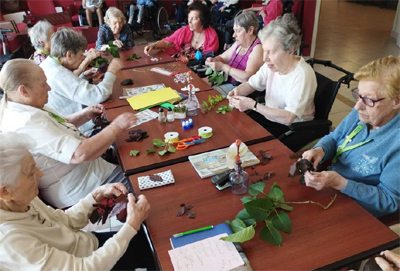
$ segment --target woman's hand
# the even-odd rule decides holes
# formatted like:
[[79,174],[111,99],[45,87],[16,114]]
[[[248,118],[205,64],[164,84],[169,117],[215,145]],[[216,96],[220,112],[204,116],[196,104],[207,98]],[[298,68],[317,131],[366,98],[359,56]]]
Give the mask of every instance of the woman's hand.
[[148,56],[150,56],[150,52],[154,49],[156,48],[156,43],[158,42],[153,42],[155,43],[152,43],[144,47],[144,53]]
[[317,168],[319,164],[322,160],[325,154],[323,149],[321,147],[317,147],[304,152],[302,155],[302,158],[305,159],[309,160],[313,165],[315,169]]
[[97,187],[92,193],[92,195],[95,201],[98,203],[104,198],[110,198],[114,196],[117,197],[121,195],[122,194],[127,194],[128,192],[127,188],[121,183],[110,183]]
[[123,46],[123,42],[122,41],[117,39],[118,40],[114,40],[113,43],[113,44],[119,48],[122,48]]
[[150,205],[144,195],[139,195],[137,199],[137,202],[135,202],[135,198],[132,193],[128,194],[127,215],[126,223],[127,223],[133,228],[137,231],[139,231],[141,225],[144,220],[148,217],[150,210]]
[[393,271],[400,270],[400,255],[388,250],[386,250],[380,253],[380,255],[382,255],[387,259],[385,259],[382,257],[375,257],[375,260],[376,262],[383,271]]
[[81,113],[85,114],[86,119],[89,120],[93,119],[98,116],[104,113],[104,106],[100,104],[98,104],[96,105],[87,107],[81,111],[83,112]]
[[91,48],[91,49],[87,51],[85,55],[85,60],[83,60],[88,62],[88,64],[93,60],[98,57],[101,56],[101,52],[100,52],[93,48]]
[[136,124],[137,120],[135,114],[127,112],[124,113],[118,116],[111,122],[110,126],[116,127],[119,131],[127,130],[129,128],[135,124]]
[[311,187],[317,190],[321,190],[328,187],[333,188],[337,190],[340,190],[347,186],[347,180],[336,172],[334,171],[323,171],[321,172],[306,172],[304,175],[305,182],[306,186]]
[[[206,60],[205,64],[211,68],[212,69],[216,71],[220,71],[223,70],[223,66],[226,65],[220,61],[216,60],[213,58],[209,58]],[[210,59],[210,61],[207,61],[208,60]]]
[[256,101],[248,97],[242,96],[235,96],[237,95],[229,97],[228,96],[230,106],[231,106],[237,109],[241,112],[243,112],[247,110],[252,109]]

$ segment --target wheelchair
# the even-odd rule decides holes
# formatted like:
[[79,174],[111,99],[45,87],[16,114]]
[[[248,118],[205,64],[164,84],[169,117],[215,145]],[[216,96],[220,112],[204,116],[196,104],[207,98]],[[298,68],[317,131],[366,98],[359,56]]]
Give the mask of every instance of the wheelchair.
[[129,19],[128,21],[132,29],[133,30],[138,33],[147,26],[150,26],[152,33],[154,39],[159,39],[164,36],[168,34],[170,30],[169,23],[169,16],[167,10],[157,2],[155,2],[155,5],[151,7],[145,7],[144,10],[143,19],[141,23],[137,23],[138,9],[135,4],[131,3],[127,8],[127,16]]

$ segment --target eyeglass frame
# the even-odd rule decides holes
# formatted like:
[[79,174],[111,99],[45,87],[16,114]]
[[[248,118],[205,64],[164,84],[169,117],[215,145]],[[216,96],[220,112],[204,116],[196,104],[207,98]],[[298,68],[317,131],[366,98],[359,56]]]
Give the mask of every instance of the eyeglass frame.
[[362,96],[359,94],[359,90],[357,86],[356,88],[352,89],[351,92],[351,93],[353,97],[356,101],[357,102],[360,98],[364,105],[371,107],[374,107],[376,103],[381,101],[387,98],[384,98],[386,97],[380,98],[375,100],[367,97],[366,96]]

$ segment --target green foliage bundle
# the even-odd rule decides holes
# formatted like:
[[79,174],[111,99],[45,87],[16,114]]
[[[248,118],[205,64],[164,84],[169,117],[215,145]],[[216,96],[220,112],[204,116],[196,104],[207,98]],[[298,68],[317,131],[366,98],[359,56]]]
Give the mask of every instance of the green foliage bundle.
[[108,64],[108,63],[107,59],[104,58],[100,56],[97,57],[93,60],[92,61],[90,64],[91,67],[98,68],[102,65],[104,64]]
[[220,85],[228,80],[228,74],[227,74],[222,71],[216,71],[212,70],[210,67],[206,70],[205,75],[207,75],[208,80],[211,85],[219,86]]
[[140,56],[135,53],[134,53],[127,58],[128,61],[132,61],[141,59],[141,56]]
[[201,109],[203,113],[205,113],[211,111],[213,107],[214,107],[220,102],[224,100],[224,98],[222,95],[218,95],[218,94],[216,95],[210,95],[208,96],[208,100],[203,100],[201,104]]
[[120,57],[119,53],[119,49],[116,45],[115,46],[111,40],[108,44],[110,46],[105,50],[108,52],[115,58],[119,58]]
[[[167,143],[160,139],[153,139],[153,146],[157,148],[163,148],[157,152],[160,156],[162,156],[168,153],[174,153],[176,152],[176,148],[171,144]],[[146,150],[147,154],[151,154],[156,152],[157,151],[153,148],[151,148]]]
[[283,241],[281,232],[290,233],[292,229],[291,221],[287,213],[293,209],[293,208],[285,202],[284,195],[280,187],[275,182],[272,186],[268,194],[264,194],[265,182],[258,182],[249,186],[249,196],[246,196],[241,199],[245,207],[237,214],[234,220],[228,222],[234,232],[227,237],[223,237],[222,240],[233,242],[245,242],[252,239],[255,234],[255,229],[257,225],[257,222],[262,222],[263,226],[261,230],[261,239],[276,246],[280,246]]

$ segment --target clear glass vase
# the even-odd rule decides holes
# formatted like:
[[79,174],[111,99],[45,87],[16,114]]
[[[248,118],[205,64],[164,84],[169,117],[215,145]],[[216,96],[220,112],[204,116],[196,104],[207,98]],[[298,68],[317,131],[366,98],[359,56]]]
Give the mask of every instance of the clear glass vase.
[[249,176],[247,172],[243,170],[242,166],[240,161],[235,164],[234,172],[233,170],[230,174],[229,178],[231,185],[231,190],[233,194],[239,195],[247,193],[249,184]]

